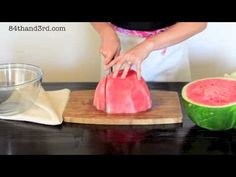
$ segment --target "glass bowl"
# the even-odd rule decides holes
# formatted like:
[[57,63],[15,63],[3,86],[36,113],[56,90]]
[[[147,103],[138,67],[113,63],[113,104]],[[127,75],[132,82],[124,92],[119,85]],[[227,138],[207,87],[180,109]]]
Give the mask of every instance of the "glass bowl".
[[38,67],[33,65],[20,63],[8,63],[6,64],[0,64],[0,115],[8,116],[9,115],[13,115],[24,112],[30,108],[36,100],[38,96],[41,86],[43,73],[41,69],[41,68]]

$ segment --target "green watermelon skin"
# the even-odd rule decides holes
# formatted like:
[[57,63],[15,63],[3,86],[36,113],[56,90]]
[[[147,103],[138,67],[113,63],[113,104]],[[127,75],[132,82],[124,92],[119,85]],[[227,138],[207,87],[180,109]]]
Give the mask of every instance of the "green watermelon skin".
[[216,131],[227,130],[235,127],[236,125],[236,105],[232,105],[223,107],[209,107],[193,104],[183,98],[183,104],[186,112],[190,119],[197,125],[203,128],[210,130]]

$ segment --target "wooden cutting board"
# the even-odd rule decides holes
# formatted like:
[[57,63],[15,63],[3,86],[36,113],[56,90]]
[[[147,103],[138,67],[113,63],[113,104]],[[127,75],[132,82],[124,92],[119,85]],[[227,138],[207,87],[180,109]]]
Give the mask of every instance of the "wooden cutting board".
[[94,90],[82,90],[78,91],[73,91],[70,96],[70,98],[63,115],[64,119],[64,122],[74,123],[89,124],[117,125],[148,125],[161,124],[165,124],[182,123],[182,113],[179,98],[177,92],[169,91],[163,91],[153,90],[151,91],[152,101],[153,102],[152,107],[149,111],[139,113],[131,114],[108,114],[104,112],[97,110],[93,105]]

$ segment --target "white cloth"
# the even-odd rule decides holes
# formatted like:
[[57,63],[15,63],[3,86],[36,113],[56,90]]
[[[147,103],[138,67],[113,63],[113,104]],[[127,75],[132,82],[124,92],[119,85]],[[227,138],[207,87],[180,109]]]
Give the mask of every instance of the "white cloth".
[[[145,81],[149,81],[172,82],[182,82],[180,81],[186,82],[191,81],[191,75],[187,48],[185,44],[185,42],[181,42],[181,43],[168,47],[164,55],[163,53],[162,55],[163,49],[152,52],[142,63],[141,74]],[[121,52],[126,51],[131,48],[135,46],[144,40],[146,39],[141,37],[135,36],[131,36],[117,31],[117,34],[121,42]],[[103,72],[102,77],[107,73]],[[135,67],[134,66],[131,68],[135,70]]]
[[54,91],[46,91],[42,88],[41,88],[37,99],[30,109],[22,113],[10,116],[1,116],[0,114],[0,119],[11,120],[24,121],[37,123],[41,124],[52,125],[58,125],[62,123],[63,121],[63,113],[67,103],[69,99],[70,91],[69,89],[65,89]]

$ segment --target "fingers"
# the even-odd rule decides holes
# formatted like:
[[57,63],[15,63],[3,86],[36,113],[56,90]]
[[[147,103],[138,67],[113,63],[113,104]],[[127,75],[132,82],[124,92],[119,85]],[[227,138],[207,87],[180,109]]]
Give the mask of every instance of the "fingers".
[[111,62],[111,65],[116,64],[115,69],[113,74],[113,78],[116,78],[119,72],[119,71],[124,64],[124,70],[122,74],[121,79],[124,79],[127,75],[128,72],[131,67],[132,63],[132,61],[127,59],[127,57],[125,57],[125,56],[121,54],[121,55],[114,60],[114,62]]
[[[127,63],[125,63],[125,67],[121,77],[121,79],[125,79],[126,75],[127,77],[128,72],[130,69],[132,65]],[[141,80],[141,64],[139,61],[136,65],[137,79],[140,80]]]
[[112,60],[109,64],[105,66],[105,70],[107,70],[119,61],[119,57],[116,57],[116,58]]
[[137,75],[137,79],[140,80],[141,80],[141,63],[139,61],[136,65]]
[[[119,61],[119,63],[118,61],[115,67],[114,73],[113,74],[113,78],[116,78],[120,69],[123,64],[123,61]],[[119,58],[119,57],[118,56],[118,58]]]
[[104,56],[104,61],[102,62],[106,65],[111,61],[114,55],[115,54],[109,53],[104,52],[104,53],[101,54]]
[[120,49],[119,48],[115,51],[117,52],[105,51],[101,49],[100,51],[101,53],[104,57],[103,63],[106,65],[109,64],[112,59],[118,57],[120,53]]
[[106,71],[112,67],[114,64],[115,66],[115,68],[113,72],[113,78],[116,78],[119,72],[119,71],[124,64],[124,70],[121,76],[121,80],[122,79],[126,78],[127,75],[133,63],[134,64],[136,65],[137,75],[137,79],[140,80],[141,80],[141,61],[137,61],[132,58],[131,56],[123,54],[121,54],[118,56],[117,52],[116,54],[117,57],[116,57],[113,59],[114,56],[109,55],[109,56],[105,58],[104,63],[108,64],[104,67],[105,72]]
[[129,70],[131,66],[132,65],[130,65],[126,63],[125,62],[125,67],[121,77],[121,79],[124,79],[126,77]]

